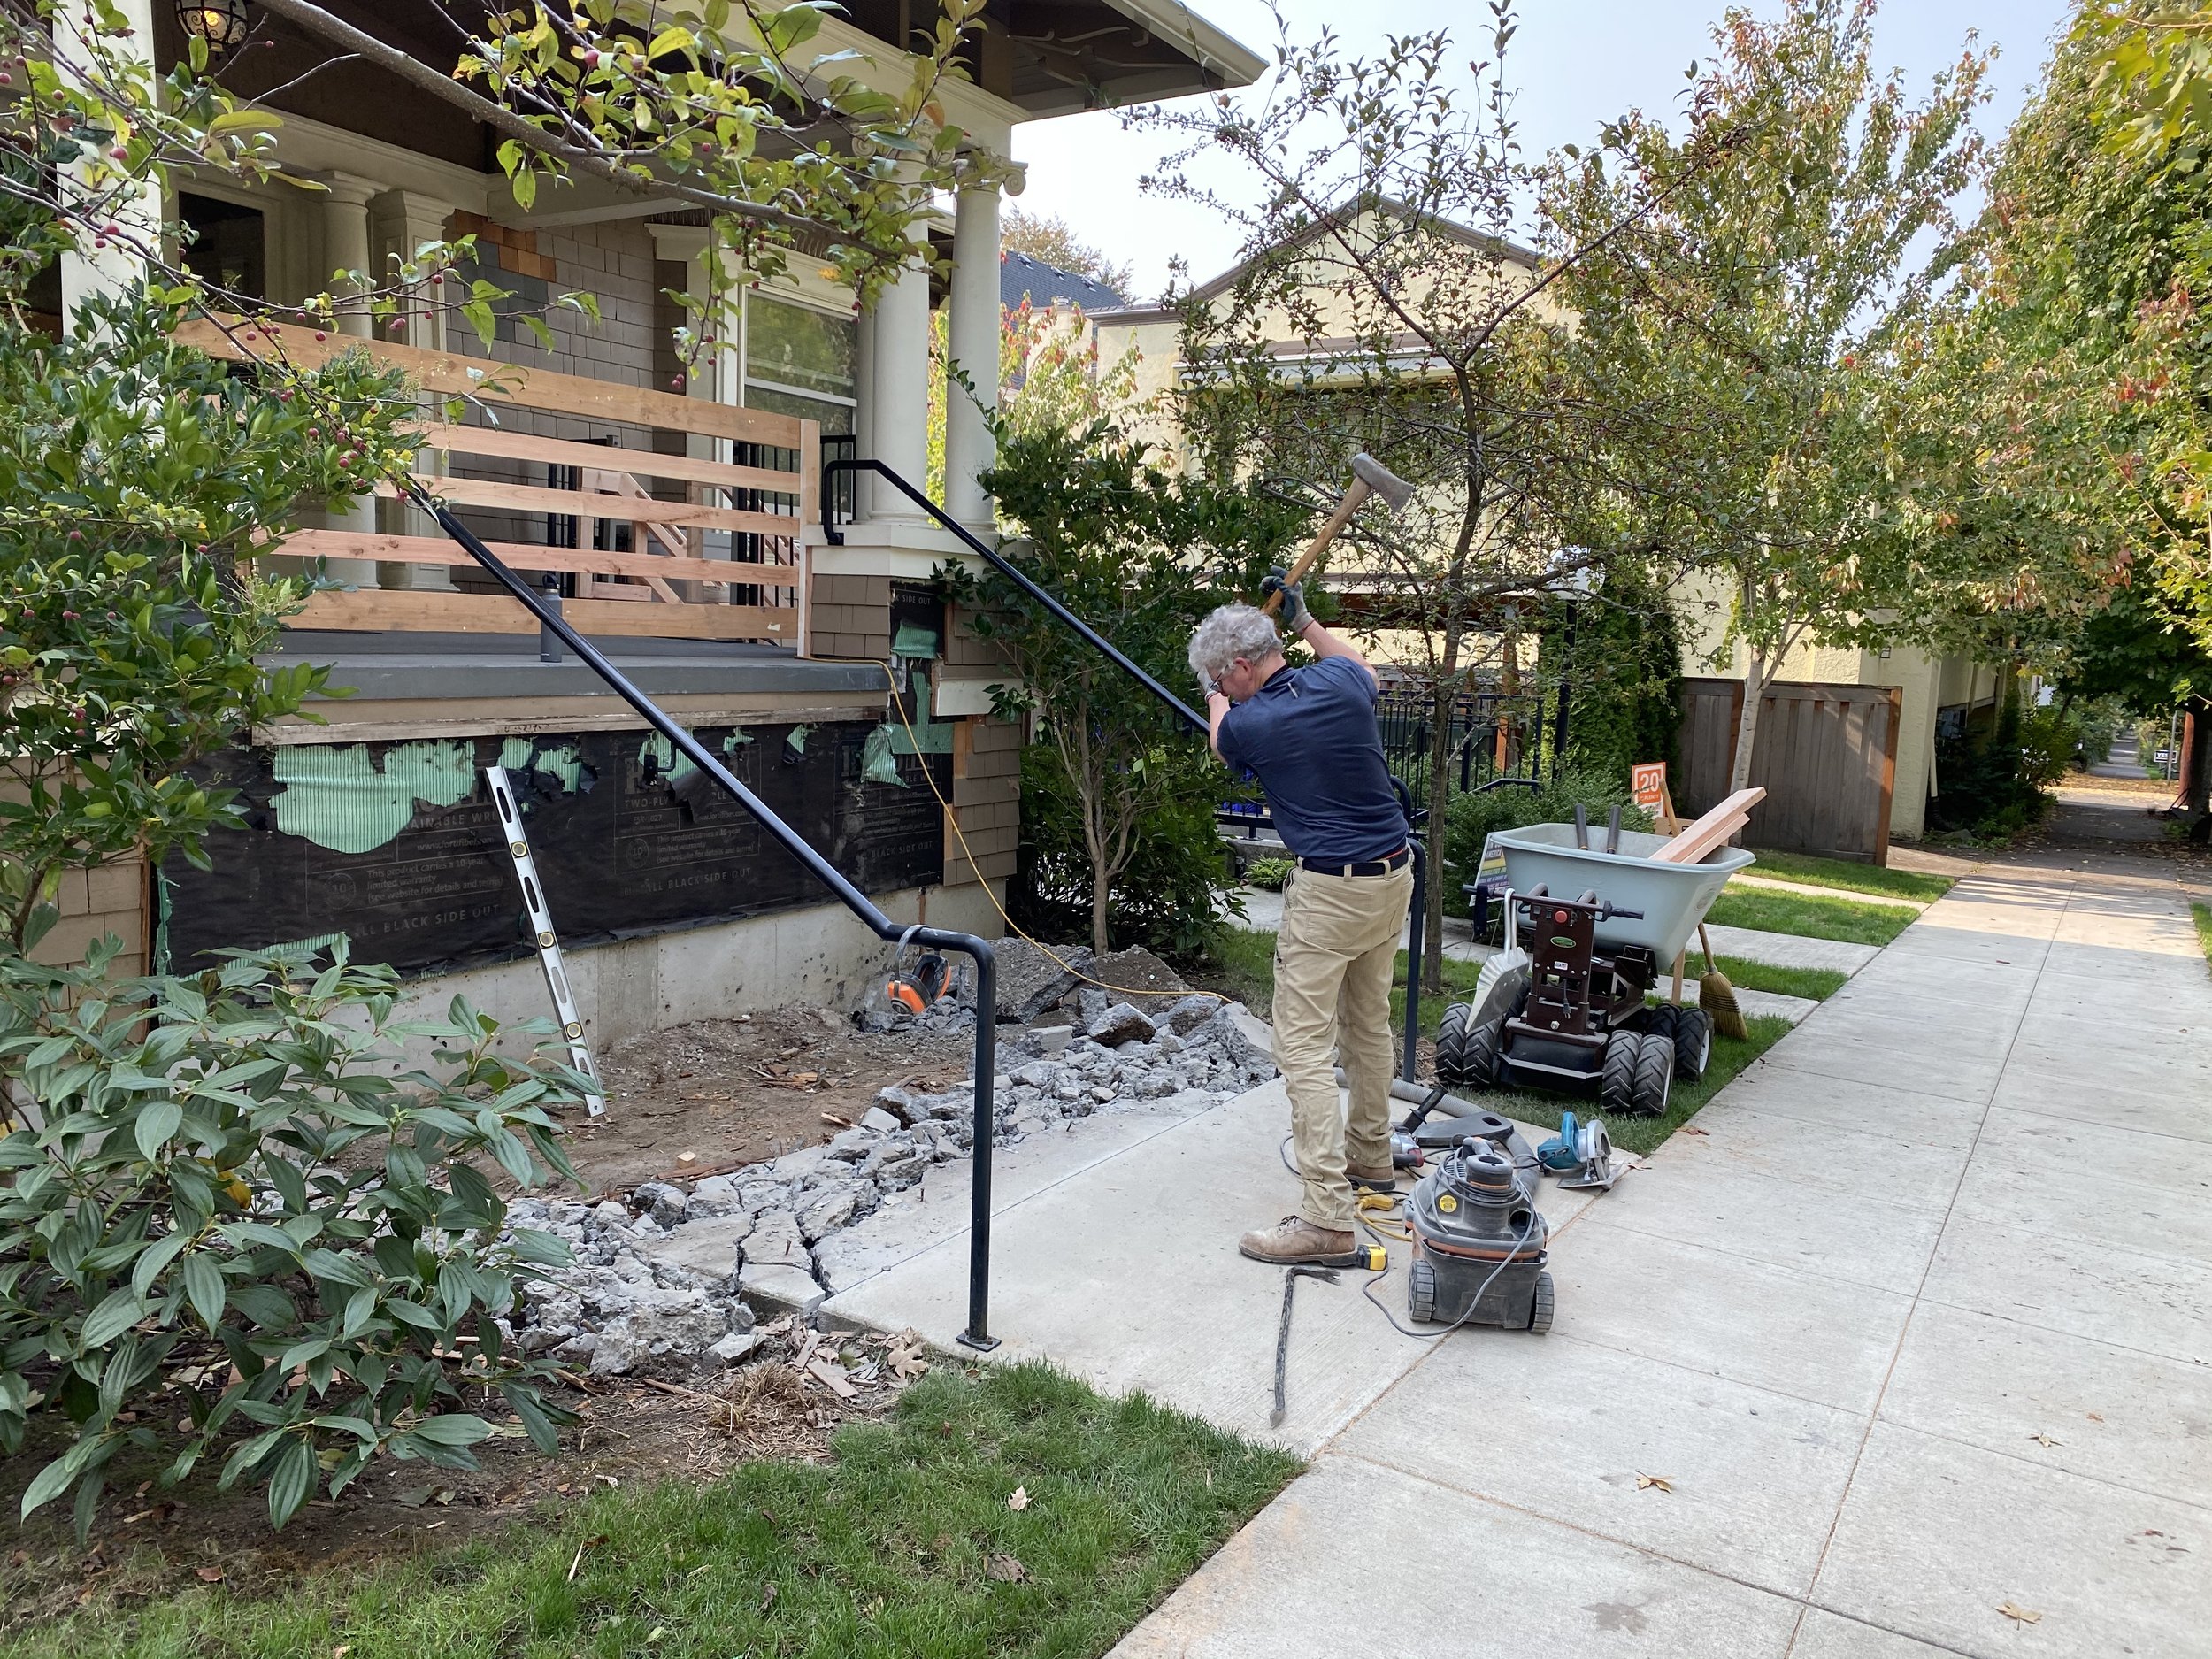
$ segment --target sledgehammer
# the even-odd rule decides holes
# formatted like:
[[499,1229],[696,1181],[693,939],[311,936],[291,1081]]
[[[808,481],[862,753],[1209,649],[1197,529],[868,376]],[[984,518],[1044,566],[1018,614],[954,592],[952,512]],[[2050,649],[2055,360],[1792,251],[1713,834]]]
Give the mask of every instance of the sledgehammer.
[[[1286,577],[1284,587],[1296,584],[1349,521],[1356,511],[1371,495],[1382,496],[1394,511],[1402,510],[1412,496],[1413,487],[1390,472],[1368,453],[1361,452],[1352,457],[1351,465],[1355,476],[1334,511]],[[1281,604],[1281,591],[1271,594],[1261,609],[1272,616]]]

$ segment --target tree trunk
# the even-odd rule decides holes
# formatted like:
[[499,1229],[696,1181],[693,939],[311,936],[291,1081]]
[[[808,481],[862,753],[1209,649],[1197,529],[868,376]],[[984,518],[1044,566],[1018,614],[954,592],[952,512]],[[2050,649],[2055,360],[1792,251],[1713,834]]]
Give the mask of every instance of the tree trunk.
[[1455,615],[1445,621],[1443,649],[1431,689],[1433,724],[1429,750],[1428,820],[1425,840],[1424,953],[1420,964],[1409,964],[1409,975],[1418,970],[1425,991],[1440,993],[1446,879],[1444,860],[1447,791],[1449,775],[1450,697],[1458,680],[1457,657],[1463,638],[1463,626]]
[[1750,653],[1731,772],[1729,793],[1732,794],[1747,787],[1762,701],[1768,677],[1769,664],[1764,652],[1754,649]]
[[1094,861],[1092,887],[1092,949],[1102,956],[1110,949],[1108,929],[1109,901],[1111,885],[1103,862]]
[[1446,882],[1443,858],[1446,818],[1445,805],[1450,764],[1451,696],[1448,681],[1435,688],[1432,700],[1432,729],[1429,746],[1427,796],[1429,815],[1425,834],[1424,960],[1418,966],[1425,991],[1440,992],[1444,904]]
[[2212,698],[2193,698],[2185,710],[2183,746],[2182,800],[2189,839],[2201,844],[2212,840]]

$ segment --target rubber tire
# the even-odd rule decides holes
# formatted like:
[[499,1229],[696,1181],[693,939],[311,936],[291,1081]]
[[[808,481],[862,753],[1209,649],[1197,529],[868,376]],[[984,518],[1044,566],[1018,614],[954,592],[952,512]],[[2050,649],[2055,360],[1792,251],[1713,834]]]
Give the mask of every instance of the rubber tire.
[[1668,1105],[1676,1063],[1675,1045],[1671,1039],[1651,1033],[1640,1039],[1629,1098],[1631,1110],[1640,1115],[1655,1118],[1663,1116]]
[[1548,1271],[1539,1272],[1534,1288],[1530,1321],[1527,1329],[1533,1333],[1545,1333],[1551,1328],[1555,1310],[1555,1289],[1552,1277]]
[[1678,1017],[1674,1035],[1675,1055],[1675,1075],[1682,1080],[1695,1081],[1702,1078],[1709,1064],[1713,1031],[1710,1018],[1702,1009],[1683,1009]]
[[1468,1033],[1462,1049],[1465,1072],[1463,1087],[1488,1091],[1502,1085],[1500,1048],[1502,1027],[1495,1023],[1473,1027]]
[[1643,1041],[1640,1033],[1618,1029],[1609,1036],[1603,1055],[1600,1077],[1600,1102],[1602,1111],[1617,1116],[1632,1110],[1636,1069]]
[[1469,1003],[1455,1002],[1448,1005],[1440,1019],[1434,1048],[1434,1070],[1437,1081],[1451,1086],[1462,1086],[1466,1080],[1466,1048],[1473,1010]]
[[1425,1260],[1417,1260],[1411,1266],[1409,1275],[1408,1310],[1409,1318],[1416,1324],[1433,1323],[1435,1278],[1433,1267]]
[[1671,1039],[1678,1029],[1679,1017],[1683,1010],[1672,1004],[1662,1003],[1646,1010],[1642,1022],[1642,1029],[1647,1033],[1665,1035]]

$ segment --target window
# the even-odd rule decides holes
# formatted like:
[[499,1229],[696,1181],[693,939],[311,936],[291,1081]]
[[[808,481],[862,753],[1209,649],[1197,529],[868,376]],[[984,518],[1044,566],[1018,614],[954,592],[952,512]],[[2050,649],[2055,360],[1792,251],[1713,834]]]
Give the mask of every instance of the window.
[[857,326],[853,319],[753,294],[747,295],[743,403],[748,407],[818,421],[825,434],[851,433],[856,401]]
[[261,210],[189,193],[180,193],[178,198],[182,265],[204,280],[253,299],[266,299],[265,220]]

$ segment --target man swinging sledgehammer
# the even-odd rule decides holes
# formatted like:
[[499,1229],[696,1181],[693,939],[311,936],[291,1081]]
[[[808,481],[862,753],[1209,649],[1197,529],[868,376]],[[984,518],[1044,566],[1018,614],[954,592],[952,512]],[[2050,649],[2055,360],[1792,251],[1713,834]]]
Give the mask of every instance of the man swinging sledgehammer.
[[[1291,1107],[1294,1157],[1302,1188],[1296,1213],[1241,1237],[1243,1255],[1273,1263],[1330,1262],[1355,1250],[1355,1187],[1393,1188],[1389,1113],[1392,1050],[1388,996],[1412,889],[1408,826],[1385,765],[1377,719],[1379,679],[1357,649],[1317,623],[1305,609],[1301,588],[1275,572],[1266,592],[1282,595],[1282,625],[1316,655],[1310,666],[1289,668],[1273,618],[1258,608],[1235,603],[1215,610],[1194,632],[1187,656],[1206,695],[1212,749],[1233,770],[1258,777],[1277,828],[1298,866],[1286,891],[1275,962],[1273,1058],[1284,1074]],[[1340,1110],[1331,1048],[1340,1053],[1348,1079],[1349,1117]]]

